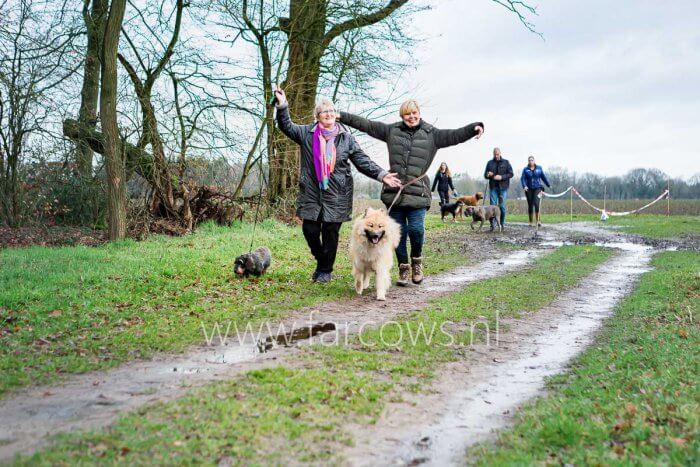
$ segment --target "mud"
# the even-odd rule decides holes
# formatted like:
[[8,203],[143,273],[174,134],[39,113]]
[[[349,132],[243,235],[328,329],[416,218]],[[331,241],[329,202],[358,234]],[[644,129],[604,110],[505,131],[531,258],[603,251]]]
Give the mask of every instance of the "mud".
[[373,426],[352,426],[351,431],[357,445],[343,453],[349,465],[461,465],[469,462],[466,451],[469,446],[492,437],[495,431],[510,424],[513,413],[525,402],[544,393],[544,378],[562,372],[569,361],[589,345],[604,320],[611,314],[614,307],[633,287],[639,275],[646,271],[653,251],[650,247],[628,243],[609,243],[621,251],[572,289],[563,294],[547,307],[533,314],[505,321],[511,331],[500,335],[498,342],[472,346],[469,359],[449,365],[427,391],[420,395],[402,394],[403,402],[389,404],[379,421]]
[[696,236],[689,236],[670,239],[658,239],[645,237],[640,235],[623,233],[615,230],[619,227],[612,225],[601,226],[600,223],[588,222],[574,222],[548,225],[543,229],[539,233],[545,236],[555,234],[573,235],[582,240],[589,240],[594,239],[595,242],[618,243],[631,243],[653,247],[659,249],[674,249],[700,251],[700,237]]
[[[553,248],[545,247],[507,253],[497,249],[486,249],[487,260],[471,266],[461,267],[444,274],[427,277],[422,285],[405,288],[391,287],[385,302],[375,301],[372,288],[364,296],[342,302],[335,302],[291,312],[282,323],[272,323],[269,329],[282,331],[259,336],[250,336],[241,343],[231,338],[227,345],[199,346],[184,354],[165,354],[148,361],[131,362],[114,369],[74,376],[59,384],[22,390],[0,401],[0,462],[9,460],[19,453],[28,454],[47,444],[53,435],[78,430],[96,429],[113,423],[120,414],[151,403],[167,401],[183,396],[189,388],[218,380],[227,379],[247,371],[282,364],[294,367],[299,348],[287,345],[296,340],[298,345],[308,345],[313,339],[328,334],[346,336],[358,331],[363,325],[372,326],[424,307],[432,298],[452,292],[468,283],[508,273],[524,267]],[[474,241],[467,241],[463,250],[481,251]],[[480,243],[499,242],[499,237],[477,237]],[[226,335],[223,325],[220,334]]]

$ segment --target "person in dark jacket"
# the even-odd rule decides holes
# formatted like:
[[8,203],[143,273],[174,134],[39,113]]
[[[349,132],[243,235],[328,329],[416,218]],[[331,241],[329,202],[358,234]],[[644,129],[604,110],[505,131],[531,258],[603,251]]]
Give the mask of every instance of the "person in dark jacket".
[[297,202],[297,214],[302,220],[302,231],[309,247],[317,262],[316,268],[311,279],[322,284],[330,281],[337,250],[339,231],[342,223],[351,219],[353,196],[353,179],[351,171],[350,162],[363,174],[393,187],[399,187],[401,183],[395,173],[389,173],[371,160],[344,126],[336,123],[336,113],[332,102],[327,99],[320,99],[315,108],[316,124],[298,125],[293,123],[290,117],[286,96],[282,89],[275,90],[278,128],[288,137],[301,146],[299,192]]
[[506,207],[507,191],[509,187],[510,179],[514,176],[511,164],[507,160],[502,158],[500,149],[496,147],[493,151],[493,158],[488,162],[484,173],[484,177],[489,180],[489,197],[491,205],[498,205],[501,211],[500,218],[501,229],[505,228]]
[[449,203],[449,191],[450,189],[454,191],[454,187],[452,182],[451,173],[445,162],[442,162],[438,171],[435,176],[432,186],[431,192],[434,191],[437,185],[440,201],[440,207]]
[[543,170],[540,166],[536,165],[534,156],[528,157],[528,165],[523,169],[520,180],[527,199],[529,220],[529,225],[532,226],[536,223],[536,225],[541,227],[540,208],[540,193],[544,191],[542,183],[550,189],[550,185]]
[[[421,119],[419,106],[415,100],[408,100],[401,105],[399,112],[401,118],[400,122],[388,124],[370,120],[345,112],[340,113],[342,122],[386,143],[389,151],[389,163],[391,172],[396,172],[404,187],[400,194],[398,188],[384,184],[381,199],[390,210],[390,216],[399,223],[402,229],[402,238],[396,250],[399,267],[399,278],[397,285],[408,286],[409,272],[413,283],[418,284],[423,281],[422,252],[424,237],[424,223],[426,211],[430,206],[432,200],[429,177],[426,175],[438,149],[462,143],[474,137],[479,138],[484,130],[483,123],[477,122],[461,128],[449,130],[439,129]],[[407,237],[411,239],[411,265],[408,264]]]

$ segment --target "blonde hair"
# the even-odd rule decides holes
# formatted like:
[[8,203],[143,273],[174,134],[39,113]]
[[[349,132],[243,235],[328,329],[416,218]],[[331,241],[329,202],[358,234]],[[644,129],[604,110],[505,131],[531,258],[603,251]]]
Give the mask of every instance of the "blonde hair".
[[410,99],[401,104],[399,111],[400,116],[403,117],[404,115],[412,113],[414,111],[420,112],[420,109],[416,100]]
[[323,107],[329,107],[334,110],[335,110],[335,106],[333,102],[329,99],[325,97],[321,97],[316,100],[316,103],[314,109],[314,118],[317,118],[321,111],[323,111]]

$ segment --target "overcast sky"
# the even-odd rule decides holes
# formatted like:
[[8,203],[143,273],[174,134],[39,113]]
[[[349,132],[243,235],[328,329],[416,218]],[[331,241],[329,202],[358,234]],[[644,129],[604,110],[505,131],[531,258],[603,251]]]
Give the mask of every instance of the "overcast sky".
[[[658,168],[673,176],[688,178],[700,170],[700,0],[675,0],[668,2],[637,0],[542,0],[536,4],[539,15],[530,18],[545,40],[527,31],[513,14],[489,0],[446,0],[433,2],[433,9],[415,15],[414,28],[428,40],[416,49],[418,68],[401,87],[411,90],[421,105],[423,118],[441,128],[455,128],[474,121],[484,121],[486,129],[484,138],[439,151],[431,172],[444,160],[454,171],[480,175],[493,147],[498,145],[517,171],[524,166],[530,154],[544,167],[561,166],[580,172],[589,171],[605,175],[619,175],[635,167]],[[386,164],[386,152],[382,146],[371,145],[368,149],[376,160]],[[383,120],[397,121],[397,112]]]

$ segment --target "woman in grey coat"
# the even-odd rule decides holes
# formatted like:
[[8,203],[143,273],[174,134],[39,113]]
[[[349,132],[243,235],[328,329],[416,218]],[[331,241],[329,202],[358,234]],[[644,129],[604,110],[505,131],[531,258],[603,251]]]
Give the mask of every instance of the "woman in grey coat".
[[339,230],[343,221],[351,220],[353,197],[353,182],[350,161],[362,174],[396,188],[401,184],[395,173],[389,173],[371,160],[344,126],[336,123],[336,113],[333,103],[327,99],[320,99],[313,111],[317,122],[307,125],[300,125],[293,123],[290,117],[286,96],[282,89],[275,90],[278,128],[301,147],[299,190],[297,202],[297,214],[303,221],[302,230],[308,245],[317,262],[316,268],[311,279],[322,284],[330,281],[337,250]]
[[[342,111],[340,121],[386,143],[388,148],[390,170],[396,173],[405,188],[401,192],[392,186],[384,187],[380,198],[390,210],[390,216],[399,223],[402,229],[401,241],[396,249],[396,254],[399,264],[399,278],[396,285],[407,286],[410,273],[412,283],[419,284],[423,281],[422,250],[424,239],[424,223],[426,210],[430,207],[432,197],[427,172],[432,163],[438,149],[462,143],[474,137],[479,138],[484,130],[483,122],[476,122],[457,129],[439,129],[422,120],[419,107],[415,100],[408,100],[402,104],[398,112],[402,121],[390,124],[370,120]],[[408,264],[407,236],[411,245],[411,265]]]

